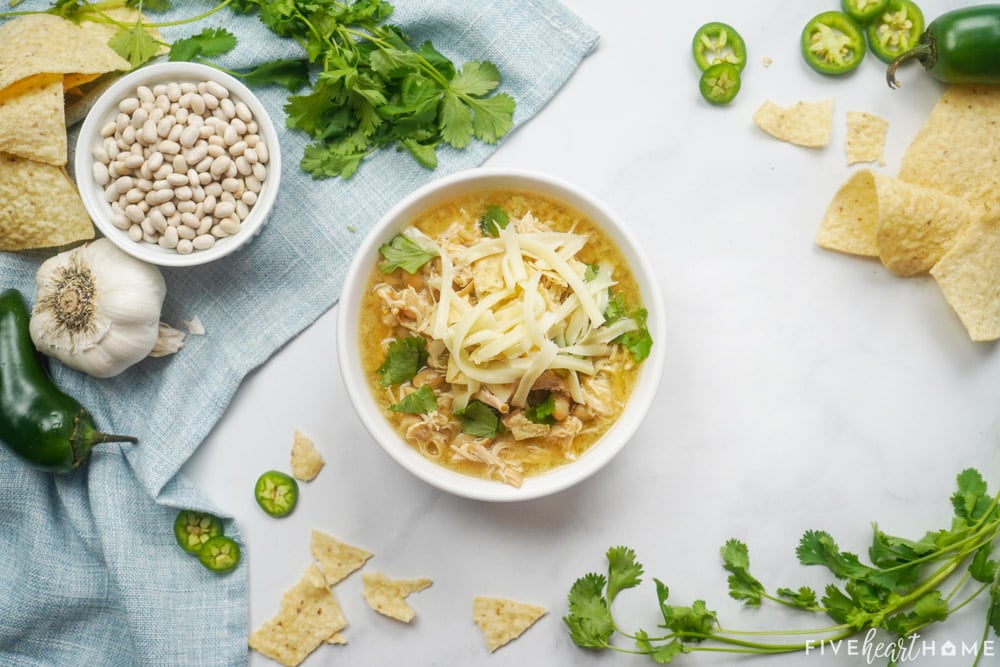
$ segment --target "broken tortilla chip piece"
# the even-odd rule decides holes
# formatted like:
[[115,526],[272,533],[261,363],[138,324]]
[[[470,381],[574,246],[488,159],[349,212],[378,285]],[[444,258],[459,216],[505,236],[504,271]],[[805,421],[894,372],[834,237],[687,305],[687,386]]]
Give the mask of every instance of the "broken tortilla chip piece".
[[315,565],[311,565],[297,583],[283,594],[279,612],[250,634],[248,643],[250,648],[287,667],[294,667],[302,663],[317,647],[338,637],[338,633],[348,625],[337,599],[327,585],[322,574]]
[[996,167],[997,157],[1000,153],[1000,132],[997,127],[997,120],[1000,116],[1000,86],[953,86],[942,94],[928,118],[904,154],[898,176],[902,180],[938,190],[985,206],[989,209],[1000,210],[1000,171]]
[[0,99],[0,153],[5,153],[61,167],[67,163],[67,135],[64,112],[62,74],[40,74],[28,78],[30,84],[22,94],[6,99]]
[[374,611],[403,622],[408,623],[415,617],[415,612],[406,601],[406,597],[413,593],[423,590],[431,585],[432,581],[426,578],[403,580],[392,580],[380,573],[371,573],[367,572],[362,574],[363,588],[362,595]]
[[117,54],[108,44],[108,28],[92,22],[84,22],[79,25],[57,16],[49,14],[27,14],[0,25],[0,87],[0,99],[19,92],[13,84],[33,75],[47,73],[99,74],[114,71],[124,71],[130,69],[129,62]]
[[290,464],[293,477],[301,481],[312,481],[317,476],[324,465],[324,460],[311,439],[299,431],[295,429],[292,447]]
[[985,342],[1000,339],[1000,218],[992,217],[988,219],[984,217],[970,225],[951,248],[930,271],[931,276],[937,281],[948,303],[956,313],[973,341]]
[[15,251],[31,249],[59,247],[94,238],[94,228],[75,186],[63,168],[0,153],[0,251]]
[[769,100],[765,101],[753,115],[753,121],[756,126],[771,136],[782,141],[805,147],[816,148],[828,145],[830,140],[834,102],[832,98],[813,102],[800,101],[789,107],[783,107]]
[[482,632],[488,649],[492,652],[517,638],[547,612],[547,608],[497,597],[478,596],[473,599],[473,620]]
[[334,585],[364,565],[366,561],[372,557],[372,553],[359,547],[348,545],[321,531],[314,529],[311,536],[311,554],[322,572],[328,586]]
[[876,240],[876,231],[878,219],[878,202],[875,193],[874,174],[869,170],[856,171],[838,190],[828,206],[816,236],[816,242],[821,247],[846,253],[874,257],[878,257],[878,248]]
[[884,151],[889,122],[868,112],[848,111],[846,118],[847,133],[845,143],[846,160],[848,165],[867,162],[883,162]]
[[964,228],[981,216],[981,211],[963,200],[940,191],[911,184],[883,175],[875,175],[875,181],[878,204],[877,242],[880,259],[889,270],[898,275],[909,276],[928,271],[954,243]]

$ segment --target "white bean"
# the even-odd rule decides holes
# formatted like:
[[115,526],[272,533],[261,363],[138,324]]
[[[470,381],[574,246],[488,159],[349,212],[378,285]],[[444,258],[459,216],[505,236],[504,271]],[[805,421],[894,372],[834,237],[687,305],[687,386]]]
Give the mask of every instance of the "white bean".
[[214,245],[215,239],[212,235],[206,232],[195,237],[192,242],[194,249],[203,250],[210,248]]
[[120,101],[118,107],[119,111],[125,114],[131,115],[133,113],[140,107],[140,100],[135,97],[129,97]]
[[93,176],[95,181],[99,186],[103,187],[107,186],[110,181],[110,177],[106,163],[99,161],[93,164]]
[[177,244],[176,251],[181,254],[190,254],[194,249],[191,240],[181,238]]

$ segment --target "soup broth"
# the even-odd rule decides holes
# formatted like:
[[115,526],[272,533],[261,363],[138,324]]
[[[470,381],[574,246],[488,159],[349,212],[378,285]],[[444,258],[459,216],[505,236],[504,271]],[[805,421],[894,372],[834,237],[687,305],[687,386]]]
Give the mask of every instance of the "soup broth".
[[[622,254],[610,238],[582,214],[563,203],[535,193],[519,191],[485,191],[456,197],[418,215],[404,234],[419,247],[438,251],[414,272],[386,266],[384,258],[373,267],[363,301],[360,334],[362,359],[375,400],[403,439],[433,461],[461,473],[519,486],[525,478],[573,461],[595,443],[619,417],[636,382],[642,359],[620,344],[621,336],[645,332],[639,289]],[[421,348],[412,378],[387,383],[392,348]],[[418,392],[422,399],[433,393],[435,404],[416,408],[403,398]],[[509,221],[503,229],[483,216],[499,209]],[[540,358],[550,359],[548,367],[541,368]]]

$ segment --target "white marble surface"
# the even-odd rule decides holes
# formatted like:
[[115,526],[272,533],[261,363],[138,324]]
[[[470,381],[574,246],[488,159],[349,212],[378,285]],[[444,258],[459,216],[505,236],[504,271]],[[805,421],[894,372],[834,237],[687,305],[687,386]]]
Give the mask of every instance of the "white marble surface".
[[[664,379],[654,409],[631,443],[610,466],[582,484],[555,496],[525,503],[488,504],[451,497],[408,475],[372,442],[347,403],[333,351],[336,307],[247,379],[228,412],[185,470],[239,523],[248,552],[253,627],[275,613],[280,595],[309,563],[309,533],[314,526],[377,554],[367,566],[397,578],[431,577],[434,586],[409,598],[418,616],[410,626],[374,614],[361,597],[358,573],[335,588],[349,620],[346,647],[322,646],[305,665],[652,665],[642,658],[588,653],[573,646],[562,626],[566,593],[576,577],[605,567],[604,552],[610,545],[631,545],[647,568],[647,582],[618,599],[623,625],[652,628],[657,616],[652,575],[666,581],[677,604],[703,597],[729,627],[775,627],[795,621],[779,611],[749,611],[729,600],[717,550],[729,536],[749,543],[754,573],[770,587],[825,584],[820,572],[797,565],[793,551],[805,529],[828,529],[844,548],[865,554],[873,520],[890,533],[913,536],[947,525],[955,474],[967,466],[978,467],[994,487],[1000,482],[1000,361],[995,344],[973,344],[930,277],[894,278],[878,262],[825,252],[812,239],[833,192],[857,167],[846,167],[843,148],[847,110],[869,111],[891,121],[884,172],[895,175],[903,151],[943,89],[913,66],[901,72],[902,89],[888,90],[881,63],[871,57],[845,79],[821,78],[806,67],[799,55],[798,34],[807,19],[837,1],[691,2],[564,0],[603,35],[600,46],[543,112],[507,139],[488,164],[544,171],[591,190],[630,221],[660,274],[668,320]],[[700,100],[688,43],[697,26],[713,18],[730,22],[742,32],[751,50],[741,94],[729,108],[712,108]],[[303,486],[300,506],[287,520],[267,519],[252,501],[253,482],[263,469],[287,467],[289,446],[296,427],[313,437],[328,462],[317,481]],[[823,150],[802,149],[773,140],[752,126],[751,113],[767,98],[782,104],[834,97],[833,142]],[[490,656],[471,618],[471,599],[477,594],[495,594],[544,605],[551,611],[520,639]],[[985,606],[967,608],[927,639],[970,643],[980,637]],[[863,665],[864,655],[760,657],[745,665]],[[923,653],[915,665],[969,665],[971,660]],[[674,664],[731,664],[727,656],[691,655]],[[928,19],[963,2],[922,0]],[[252,667],[273,664],[253,653]]]

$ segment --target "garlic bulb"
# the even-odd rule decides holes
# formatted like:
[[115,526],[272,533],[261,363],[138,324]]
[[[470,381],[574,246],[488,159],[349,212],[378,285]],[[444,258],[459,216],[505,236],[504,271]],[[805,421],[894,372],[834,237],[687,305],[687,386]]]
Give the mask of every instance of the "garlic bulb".
[[58,359],[66,365],[95,377],[104,378],[114,376],[149,355],[158,338],[160,314],[166,291],[164,279],[157,267],[134,258],[120,250],[109,240],[104,238],[59,254],[43,262],[36,275],[37,295],[29,326],[32,341],[40,352]]

